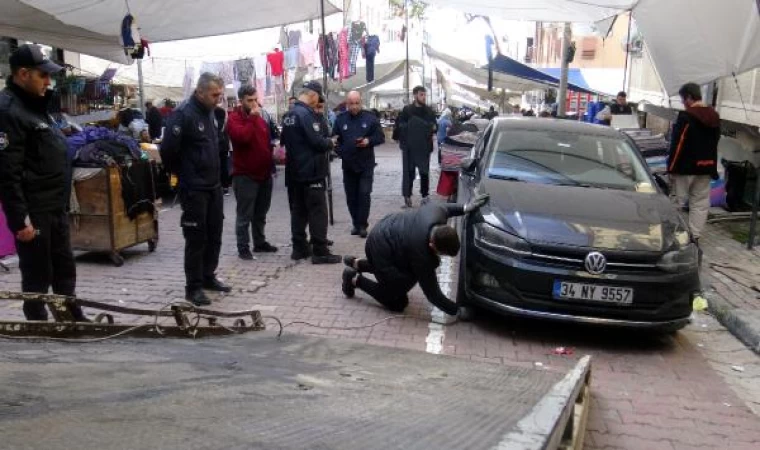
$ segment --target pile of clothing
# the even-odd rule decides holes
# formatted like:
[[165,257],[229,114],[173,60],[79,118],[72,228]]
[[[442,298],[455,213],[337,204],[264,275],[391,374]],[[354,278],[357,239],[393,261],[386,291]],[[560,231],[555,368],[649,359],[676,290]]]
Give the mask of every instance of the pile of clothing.
[[100,167],[121,164],[127,164],[133,161],[149,159],[147,155],[141,151],[138,142],[134,139],[104,127],[86,126],[82,131],[71,135],[67,139],[69,159],[78,167]]

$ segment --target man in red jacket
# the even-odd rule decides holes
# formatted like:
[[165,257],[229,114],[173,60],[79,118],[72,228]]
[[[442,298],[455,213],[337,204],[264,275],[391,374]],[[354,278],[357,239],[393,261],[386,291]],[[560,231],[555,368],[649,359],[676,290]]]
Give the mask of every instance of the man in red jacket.
[[269,126],[262,116],[256,89],[252,86],[242,86],[237,93],[242,105],[229,114],[228,125],[228,133],[232,146],[233,180],[232,184],[237,203],[236,233],[239,258],[246,260],[253,260],[250,245],[251,226],[255,252],[276,252],[277,248],[266,241],[264,232],[266,217],[270,207],[273,187],[272,172],[273,155],[270,145]]

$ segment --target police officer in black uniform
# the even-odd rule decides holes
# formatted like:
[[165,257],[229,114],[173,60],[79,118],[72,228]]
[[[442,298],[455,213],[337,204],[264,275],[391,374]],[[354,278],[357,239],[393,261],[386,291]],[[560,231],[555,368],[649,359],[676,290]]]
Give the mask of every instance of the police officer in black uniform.
[[[314,80],[303,85],[299,98],[284,117],[281,139],[287,150],[286,179],[291,215],[291,227],[293,247],[292,259],[299,260],[311,256],[313,264],[335,264],[341,261],[339,256],[330,253],[327,239],[328,217],[326,194],[326,180],[329,168],[327,153],[335,147],[333,141],[324,135],[324,124],[320,123],[315,114],[315,109],[320,101],[324,102],[321,84]],[[307,241],[306,228],[308,223],[311,242]]]
[[362,109],[362,102],[360,93],[356,91],[348,92],[346,100],[348,110],[342,113],[337,117],[333,134],[338,137],[338,152],[342,160],[344,186],[347,204],[352,220],[353,227],[350,234],[366,238],[368,234],[368,221],[370,210],[375,164],[375,158],[374,147],[385,143],[385,138],[376,115],[369,111]]
[[161,146],[161,158],[171,173],[178,174],[180,189],[179,193],[182,210],[181,224],[186,242],[185,249],[186,299],[199,306],[212,304],[202,289],[220,292],[230,292],[231,288],[216,278],[215,272],[218,266],[223,226],[223,193],[220,181],[220,165],[218,133],[214,110],[224,92],[224,81],[216,75],[204,73],[200,76],[194,95],[175,110],[168,120],[164,140]]
[[[70,165],[67,159],[67,146],[65,138],[47,111],[52,91],[47,90],[51,83],[51,74],[59,72],[63,69],[45,57],[37,45],[21,45],[9,58],[12,74],[6,81],[6,87],[0,94],[0,198],[11,232],[15,234],[22,278],[22,291],[33,293],[47,293],[51,286],[55,294],[75,296],[76,268],[71,246],[67,210],[70,192]],[[42,301],[24,301],[23,310],[27,320],[45,321],[49,316]],[[78,321],[88,321],[77,305],[70,308],[71,316]]]

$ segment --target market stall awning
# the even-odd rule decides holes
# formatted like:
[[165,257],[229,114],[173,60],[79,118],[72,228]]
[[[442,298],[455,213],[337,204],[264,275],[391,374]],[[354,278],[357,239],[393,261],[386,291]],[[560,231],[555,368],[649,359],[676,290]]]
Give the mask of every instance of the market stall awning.
[[[539,70],[533,68],[501,54],[498,54],[493,57],[492,65],[493,71],[526,80],[532,81],[550,86],[557,87],[559,84],[559,78]],[[597,93],[589,88],[584,81],[580,84],[576,83],[572,79],[568,79],[568,89],[572,91],[593,94]],[[482,69],[487,71],[487,65]]]
[[[123,53],[120,37],[122,19],[129,11],[135,17],[142,37],[150,42],[160,42],[220,35],[260,29],[318,18],[320,14],[320,0],[291,0],[275,2],[249,2],[237,0],[216,0],[212,2],[200,0],[108,0],[67,2],[58,0],[0,0],[0,35],[40,43],[95,56],[121,63],[131,62]],[[340,11],[329,0],[325,0],[325,14],[329,15]]]
[[[484,85],[488,85],[488,71],[465,61],[435,50],[427,45],[425,50],[430,57],[434,59],[442,62],[459,72],[472,79],[476,82]],[[527,79],[504,73],[493,73],[493,86],[498,88],[507,89],[516,93],[540,89],[543,89],[552,84],[547,82]]]
[[630,10],[646,43],[652,60],[667,93],[673,95],[686,82],[707,83],[732,74],[737,74],[760,66],[760,6],[760,2],[752,0],[695,1],[691,0],[510,0],[425,0],[429,5],[451,7],[465,12],[513,20],[530,20],[552,22],[596,22]]
[[[614,95],[622,89],[625,69],[590,68],[590,69],[570,68],[568,71],[568,82],[572,85],[578,86],[591,92],[610,95]],[[539,70],[557,79],[561,76],[561,68],[540,68]]]

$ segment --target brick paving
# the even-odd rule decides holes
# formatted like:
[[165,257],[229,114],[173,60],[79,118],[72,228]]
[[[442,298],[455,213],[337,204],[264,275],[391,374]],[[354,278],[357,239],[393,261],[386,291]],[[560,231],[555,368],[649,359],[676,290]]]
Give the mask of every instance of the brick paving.
[[[404,318],[383,322],[372,328],[355,330],[321,329],[298,323],[286,328],[290,332],[332,336],[390,347],[417,349],[479,361],[535,367],[540,362],[543,370],[563,370],[585,354],[593,355],[592,406],[585,448],[664,449],[710,448],[751,449],[760,448],[760,420],[752,411],[760,397],[760,388],[748,375],[759,373],[758,357],[743,347],[710,317],[699,315],[697,322],[676,336],[659,338],[619,331],[504,318],[482,314],[471,322],[440,326],[430,323],[431,309],[418,288],[414,289]],[[226,198],[227,213],[219,275],[236,287],[230,295],[215,297],[214,307],[229,310],[259,308],[288,322],[310,322],[321,326],[342,327],[370,324],[391,315],[359,292],[355,299],[346,300],[340,292],[340,267],[293,263],[289,258],[289,214],[282,176],[278,177],[267,229],[268,240],[282,248],[277,255],[257,255],[257,260],[248,262],[237,259],[234,232],[234,197]],[[146,244],[125,252],[126,262],[122,268],[113,267],[105,256],[83,255],[78,258],[78,294],[83,297],[150,309],[183,297],[182,244],[178,207],[160,213],[161,237],[157,253],[148,254]],[[379,149],[371,221],[401,209],[399,151],[391,144]],[[348,234],[350,227],[337,162],[333,172],[335,179],[335,226],[330,228],[330,237],[335,240],[334,252],[341,254],[362,254],[364,241]],[[18,290],[19,276],[16,270],[9,274],[0,274],[0,290]],[[442,284],[454,294],[455,262],[441,273]],[[1,307],[0,318],[22,318],[19,302]],[[574,355],[556,356],[550,353],[557,346],[573,347]],[[746,371],[739,380],[731,366],[738,359]],[[744,292],[737,292],[738,300],[745,298]]]

